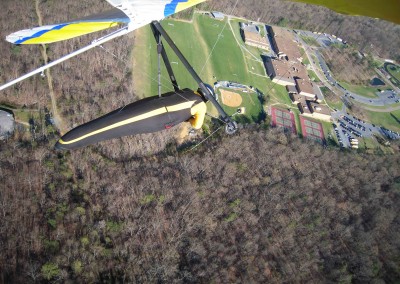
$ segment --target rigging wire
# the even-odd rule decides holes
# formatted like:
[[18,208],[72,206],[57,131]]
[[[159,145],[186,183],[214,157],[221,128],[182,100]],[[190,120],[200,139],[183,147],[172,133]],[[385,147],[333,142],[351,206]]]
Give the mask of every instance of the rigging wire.
[[214,131],[212,133],[202,140],[197,144],[188,150],[184,152],[190,152],[197,148],[199,146],[211,137],[223,127],[225,126],[223,125],[220,126]]
[[[116,55],[112,52],[105,48],[104,46],[100,45],[99,47],[107,53],[109,54],[125,65],[125,67],[130,67],[127,62],[123,60]],[[163,87],[168,91],[174,92],[176,94],[187,101],[189,101],[188,99],[184,97],[173,89],[173,88],[169,86],[164,84],[160,82],[162,87]],[[140,69],[142,73],[143,74],[151,80],[157,83],[158,85],[159,81],[157,79],[153,77],[148,73],[142,69]],[[165,76],[161,75],[161,78],[165,80],[166,81],[170,82]],[[133,63],[132,67],[139,67],[135,64],[137,63]],[[156,76],[158,77],[158,73]]]

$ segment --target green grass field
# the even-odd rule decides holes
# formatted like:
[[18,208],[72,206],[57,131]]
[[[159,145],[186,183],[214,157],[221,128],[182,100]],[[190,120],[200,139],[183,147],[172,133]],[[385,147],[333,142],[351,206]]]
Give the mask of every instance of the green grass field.
[[316,74],[313,70],[307,70],[308,72],[308,74],[310,78],[313,82],[321,82]]
[[393,11],[399,11],[399,4],[398,0],[388,0],[383,3],[375,0],[359,0],[355,1],[341,0],[332,1],[320,0],[296,0],[297,2],[301,2],[309,4],[320,5],[324,6],[330,9],[340,13],[352,15],[361,15],[368,16],[372,18],[382,18],[399,24],[399,19],[397,13],[393,13]]
[[[133,55],[134,65],[133,69],[134,91],[141,97],[147,97],[157,95],[158,89],[158,79],[157,75],[158,63],[155,40],[152,34],[150,27],[146,26],[136,32],[137,43],[133,50]],[[205,67],[203,71],[203,80],[207,82],[212,82],[212,76],[209,65],[204,65],[208,52],[208,47],[203,44],[201,40],[199,40],[195,29],[197,25],[185,22],[170,20],[163,21],[163,27],[173,39],[175,43],[181,50],[184,55],[198,73]],[[166,43],[164,43],[165,48],[179,85],[182,88],[186,87],[196,89],[197,85],[186,70],[182,63],[178,59]],[[161,60],[161,73],[162,93],[174,90],[173,89],[163,62]]]
[[398,132],[400,132],[400,110],[395,111],[387,113],[377,112],[373,112],[364,110],[368,117],[368,121],[376,125],[382,126],[391,130]]
[[310,63],[310,62],[306,53],[305,52],[304,48],[300,47],[300,53],[303,58],[302,63],[305,65],[309,65]]
[[296,108],[297,109],[292,109],[292,110],[294,114],[295,121],[296,127],[297,135],[302,135],[302,131],[300,119],[300,111]]
[[[242,102],[240,106],[236,107],[230,107],[223,104],[221,98],[219,101],[221,105],[228,115],[231,115],[235,113],[239,107],[245,107],[245,113],[236,115],[234,118],[237,121],[243,123],[260,122],[262,118],[262,105],[260,100],[255,92],[247,93],[226,88],[219,88],[229,91],[237,93],[242,97]],[[220,99],[220,92],[218,91],[218,95]]]
[[380,153],[389,154],[393,154],[393,151],[391,147],[386,147],[382,145],[374,138],[367,138],[363,137],[365,138],[358,138],[359,142],[359,150],[368,152],[366,153],[375,154]]
[[341,85],[345,88],[351,92],[355,93],[362,96],[370,98],[375,98],[378,96],[374,93],[378,92],[378,89],[382,89],[382,87],[376,87],[364,86],[352,85],[346,82],[340,82]]
[[[331,122],[323,121],[317,121],[321,123],[323,129],[325,140],[327,140],[330,134],[331,137],[336,137],[335,133],[334,133],[332,124]],[[335,138],[334,139],[335,141]]]
[[35,110],[25,109],[18,109],[12,106],[11,106],[4,104],[0,104],[0,109],[3,108],[3,109],[11,111],[14,115],[15,120],[16,120],[23,123],[28,124],[30,119],[32,118],[35,120],[36,120],[40,119],[40,115],[39,111]]
[[[290,106],[291,102],[284,87],[274,83],[266,76],[259,49],[245,45],[240,37],[239,20],[231,20],[230,24],[225,21],[216,20],[204,15],[195,14],[192,23],[169,19],[162,22],[164,28],[204,82],[211,84],[219,80],[233,81],[257,88],[263,93],[270,95],[270,103],[280,103]],[[134,91],[141,97],[145,97],[157,95],[158,86],[157,79],[157,62],[156,45],[150,27],[145,27],[135,32],[136,43],[132,53],[134,65],[133,69]],[[197,85],[169,47],[164,44],[178,83],[181,88],[187,87],[197,89]],[[172,86],[168,78],[166,70],[162,62],[162,92],[172,91]],[[211,114],[217,115],[214,109],[210,106]]]
[[318,47],[320,47],[320,45],[317,40],[313,37],[305,36],[300,36],[303,41],[308,45]]
[[343,105],[343,103],[337,95],[332,92],[329,88],[324,86],[325,87],[320,87],[320,89],[324,97],[326,103],[330,108],[339,110],[342,109]]

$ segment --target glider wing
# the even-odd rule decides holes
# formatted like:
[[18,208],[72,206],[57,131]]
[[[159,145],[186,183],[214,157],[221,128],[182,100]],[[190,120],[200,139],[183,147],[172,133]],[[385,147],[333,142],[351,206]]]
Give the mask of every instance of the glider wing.
[[130,19],[131,21],[129,25],[131,30],[139,28],[146,25],[155,20],[159,21],[166,17],[174,14],[188,8],[207,0],[106,0],[108,3],[124,12]]
[[67,22],[53,25],[49,25],[18,31],[6,37],[6,40],[14,44],[46,44],[76,37],[116,26],[120,24],[128,24],[129,30],[133,30],[148,24],[154,20],[159,20],[197,4],[206,0],[106,0],[115,8],[106,12]]
[[113,8],[114,9],[98,14],[75,20],[70,22],[53,25],[49,25],[18,31],[6,37],[6,40],[15,44],[45,44],[68,39],[87,34],[105,29],[116,26],[120,24],[128,24],[130,20],[121,10]]

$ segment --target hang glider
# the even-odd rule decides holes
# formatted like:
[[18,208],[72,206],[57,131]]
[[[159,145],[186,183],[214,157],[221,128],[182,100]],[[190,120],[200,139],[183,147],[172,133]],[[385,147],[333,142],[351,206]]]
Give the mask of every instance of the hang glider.
[[47,25],[30,29],[23,30],[13,33],[6,37],[6,40],[14,44],[46,44],[69,39],[94,32],[114,27],[120,25],[127,25],[129,31],[137,29],[148,24],[154,20],[160,20],[192,6],[205,1],[206,0],[106,0],[114,7],[113,9],[102,13],[71,21],[65,23],[61,23],[53,25]]
[[[231,134],[235,133],[238,128],[236,123],[225,112],[216,100],[212,88],[204,83],[158,21],[152,21],[151,26],[157,45],[158,58],[163,60],[173,87],[174,91],[165,94],[161,94],[161,82],[159,76],[159,95],[150,97],[140,100],[116,110],[97,119],[88,122],[73,129],[59,139],[55,146],[57,149],[72,150],[105,140],[130,135],[155,132],[170,128],[185,121],[189,121],[194,129],[201,129],[207,109],[205,102],[209,101],[216,107],[225,126],[226,133]],[[197,83],[199,88],[195,91],[188,89],[179,89],[178,84],[163,44],[162,38],[166,41],[188,72]],[[158,72],[160,76],[160,63]]]

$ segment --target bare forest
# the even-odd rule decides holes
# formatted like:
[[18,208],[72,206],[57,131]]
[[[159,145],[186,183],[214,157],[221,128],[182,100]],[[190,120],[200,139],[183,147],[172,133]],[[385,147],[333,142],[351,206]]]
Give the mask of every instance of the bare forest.
[[[398,282],[400,278],[399,256],[400,252],[400,167],[399,144],[391,143],[396,155],[368,154],[342,151],[297,138],[265,124],[246,126],[233,136],[227,136],[221,130],[194,150],[177,142],[180,128],[155,134],[121,138],[69,152],[58,152],[52,148],[62,132],[137,99],[132,90],[135,80],[132,76],[133,61],[131,48],[135,43],[135,34],[131,33],[53,68],[44,77],[36,76],[0,93],[0,103],[24,110],[34,110],[41,115],[30,118],[31,133],[18,129],[12,138],[0,142],[0,283],[116,283],[168,283],[209,282],[221,283],[344,282]],[[109,5],[104,1],[2,0],[0,38],[16,30],[38,25],[40,17],[44,23],[58,22],[106,10]],[[43,64],[47,60],[55,59],[88,43],[99,35],[90,36],[46,46],[14,46],[0,40],[0,82],[8,81]],[[279,21],[270,8],[256,10],[257,1],[240,2],[231,13],[265,21]],[[55,126],[47,124],[43,116],[46,108],[51,110],[53,96],[62,122]],[[230,1],[215,1],[208,4],[227,13],[234,7]],[[268,7],[281,7],[282,13],[289,13],[294,4],[269,1]],[[323,27],[330,16],[317,14]],[[381,30],[386,32],[396,28],[385,23]],[[387,45],[386,53],[395,51]]]

